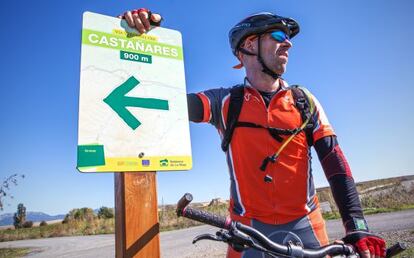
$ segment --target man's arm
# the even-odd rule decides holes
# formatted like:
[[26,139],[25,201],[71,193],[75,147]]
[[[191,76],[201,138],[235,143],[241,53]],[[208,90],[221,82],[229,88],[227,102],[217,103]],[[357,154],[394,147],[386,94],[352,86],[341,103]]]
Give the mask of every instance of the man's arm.
[[222,127],[222,104],[224,99],[229,96],[230,88],[213,88],[194,94],[187,94],[187,98],[189,117],[190,121],[199,123],[200,122],[209,123],[214,126],[220,131]]
[[313,123],[313,129],[314,147],[317,153],[322,166],[331,188],[332,193],[341,215],[346,232],[349,232],[355,230],[355,226],[354,219],[358,219],[364,222],[365,228],[367,230],[359,198],[350,168],[339,145],[333,129],[329,122],[322,106],[316,98],[312,94],[312,99],[315,105],[315,109],[312,117]]
[[321,105],[316,98],[313,98],[315,105],[315,111],[313,117],[314,126],[313,130],[314,146],[326,176],[329,182],[333,196],[340,212],[346,232],[345,238],[343,238],[344,242],[351,244],[356,247],[362,258],[379,257],[385,256],[385,241],[369,232],[367,224],[364,218],[359,198],[349,165],[339,145],[332,127],[329,122]]
[[191,93],[193,94],[187,94],[187,100],[188,110],[189,120],[193,122],[201,122],[203,119],[204,112],[202,100],[199,98],[197,94]]
[[363,214],[357,190],[347,161],[338,143],[336,136],[333,135],[322,138],[315,142],[315,148],[322,166],[331,188],[332,193],[342,218],[345,229],[347,233],[356,230],[368,230]]
[[357,190],[348,164],[342,151],[339,146],[336,136],[332,135],[320,139],[316,141],[314,146],[326,176],[329,182],[333,196],[340,212],[346,232],[346,236],[343,240],[347,243],[353,244],[358,250],[361,256],[365,258],[374,257],[385,257],[385,241],[381,238],[369,233],[368,227],[364,218]]

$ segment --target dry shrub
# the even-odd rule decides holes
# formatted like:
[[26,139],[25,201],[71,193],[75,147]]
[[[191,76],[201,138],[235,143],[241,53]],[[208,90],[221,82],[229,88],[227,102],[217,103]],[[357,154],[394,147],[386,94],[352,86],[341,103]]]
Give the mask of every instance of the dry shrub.
[[[177,217],[176,210],[175,206],[166,206],[159,212],[160,224],[160,230],[163,231],[190,227],[203,224],[202,223],[189,219],[181,217]],[[213,213],[218,215],[227,216],[228,212],[228,204],[217,203],[219,204],[212,205],[207,207],[197,207],[197,209],[205,210]],[[193,204],[196,205],[198,204]]]
[[370,195],[365,197],[361,199],[362,206],[365,208],[381,208],[394,209],[398,209],[404,206],[414,205],[414,189],[408,190],[401,186],[397,186],[392,189],[386,190],[374,195]]
[[[408,190],[399,184],[398,179],[384,179],[382,180],[376,180],[357,184],[358,191],[364,194],[360,194],[361,204],[364,209],[400,209],[405,206],[414,205],[414,188]],[[338,211],[337,207],[332,195],[331,191],[329,187],[326,188],[318,189],[317,193],[320,202],[329,202],[333,212]],[[367,192],[370,188],[375,188],[371,190]],[[384,187],[380,187],[381,185],[385,185]]]

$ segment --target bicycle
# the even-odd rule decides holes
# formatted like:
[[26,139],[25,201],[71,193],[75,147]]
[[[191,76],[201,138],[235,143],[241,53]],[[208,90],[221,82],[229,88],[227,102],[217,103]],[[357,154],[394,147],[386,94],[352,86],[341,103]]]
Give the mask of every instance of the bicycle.
[[[289,242],[285,245],[275,243],[259,231],[240,222],[231,220],[230,217],[221,216],[205,211],[192,208],[187,205],[193,200],[193,196],[188,192],[177,202],[177,217],[184,217],[220,228],[221,230],[217,231],[216,235],[208,234],[204,234],[194,237],[193,244],[201,240],[210,240],[223,242],[231,245],[234,250],[241,252],[251,248],[257,250],[272,257],[294,257],[321,258],[327,256],[359,257],[358,253],[354,249],[351,245],[343,244],[331,244],[315,249],[306,249],[296,243]],[[406,244],[398,242],[386,250],[386,257],[392,257],[406,250]]]

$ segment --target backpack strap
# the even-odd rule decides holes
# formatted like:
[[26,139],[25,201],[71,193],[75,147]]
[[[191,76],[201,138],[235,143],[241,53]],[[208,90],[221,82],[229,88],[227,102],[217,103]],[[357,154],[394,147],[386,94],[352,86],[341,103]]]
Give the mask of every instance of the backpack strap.
[[244,95],[244,85],[236,85],[230,89],[230,97],[229,108],[227,114],[227,119],[223,136],[221,147],[224,152],[228,151],[228,149],[234,130],[236,127],[240,113],[242,108]]
[[227,119],[222,141],[221,147],[224,152],[228,151],[229,145],[236,127],[243,127],[262,128],[267,129],[273,138],[281,143],[283,139],[279,135],[295,135],[304,129],[306,136],[308,145],[313,146],[313,130],[314,124],[312,117],[315,107],[313,100],[308,90],[297,85],[290,86],[294,100],[295,106],[299,110],[303,124],[300,128],[290,129],[267,128],[248,122],[239,122],[238,119],[242,109],[244,94],[244,85],[236,85],[230,89],[230,97],[229,108],[227,114]]
[[[282,144],[279,148],[273,155],[269,156],[264,159],[260,168],[264,172],[269,162],[275,163],[280,154],[283,150],[292,140],[295,136],[303,130],[305,130],[307,141],[310,147],[313,143],[313,139],[312,135],[313,131],[313,123],[312,119],[315,108],[315,104],[311,96],[310,92],[305,89],[298,86],[291,86],[291,88],[295,103],[300,112],[302,120],[302,125],[297,129],[295,133],[289,136]],[[272,181],[271,176],[265,175],[265,182]]]
[[295,104],[300,113],[301,117],[303,123],[308,120],[308,122],[304,129],[306,135],[308,146],[313,146],[313,134],[314,122],[312,118],[315,109],[315,105],[309,91],[306,89],[297,85],[291,85],[291,89]]

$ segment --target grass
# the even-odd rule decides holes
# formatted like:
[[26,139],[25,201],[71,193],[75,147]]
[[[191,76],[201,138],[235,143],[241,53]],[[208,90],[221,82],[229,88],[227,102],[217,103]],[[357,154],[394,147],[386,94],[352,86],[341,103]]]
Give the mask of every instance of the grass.
[[341,218],[339,212],[335,212],[335,211],[333,212],[328,212],[322,213],[323,218],[326,220],[332,220]]
[[393,212],[398,211],[410,209],[414,209],[414,205],[402,205],[404,206],[393,208],[370,208],[364,209],[364,215],[367,215],[381,213]]
[[55,237],[67,236],[84,235],[109,234],[114,233],[114,219],[96,219],[89,221],[74,221],[64,224],[58,223],[40,227],[27,228],[15,229],[8,229],[0,231],[0,242],[9,241],[28,239]]
[[[392,212],[410,209],[414,209],[414,205],[406,205],[396,208],[367,208],[363,210],[364,215],[368,215],[382,213]],[[339,213],[340,212],[334,211],[332,212],[326,212],[322,214],[324,219],[327,220],[329,220],[340,219],[341,217]]]
[[30,249],[28,248],[0,248],[0,258],[17,258],[22,257],[30,253]]

